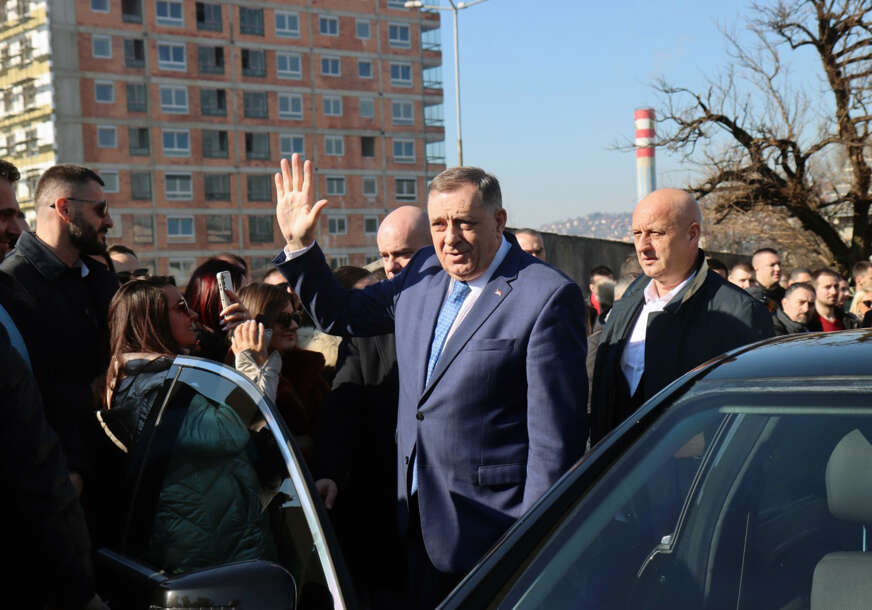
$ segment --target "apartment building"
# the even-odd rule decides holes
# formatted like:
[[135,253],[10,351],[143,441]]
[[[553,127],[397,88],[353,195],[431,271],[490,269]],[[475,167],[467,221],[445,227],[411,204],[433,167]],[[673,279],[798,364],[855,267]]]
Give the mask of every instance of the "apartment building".
[[18,196],[32,219],[32,192],[41,171],[54,163],[80,163],[96,169],[103,178],[115,226],[110,241],[130,246],[158,273],[172,273],[183,282],[198,263],[216,252],[233,251],[246,256],[252,269],[264,268],[283,243],[274,219],[273,178],[279,159],[297,152],[313,162],[316,174],[316,197],[330,200],[317,236],[333,265],[362,265],[377,258],[375,235],[381,218],[397,205],[425,202],[427,181],[445,168],[439,13],[404,8],[402,0],[289,0],[284,2],[148,0],[0,0],[0,154],[23,170]]

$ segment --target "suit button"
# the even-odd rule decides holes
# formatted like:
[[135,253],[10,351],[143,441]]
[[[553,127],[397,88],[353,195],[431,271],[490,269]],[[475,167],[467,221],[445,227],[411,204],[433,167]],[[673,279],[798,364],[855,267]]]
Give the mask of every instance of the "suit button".
[[407,456],[405,456],[404,459],[405,464],[408,465],[409,463],[409,457]]
[[416,418],[420,421],[423,421],[424,417],[423,413],[419,412],[416,414]]

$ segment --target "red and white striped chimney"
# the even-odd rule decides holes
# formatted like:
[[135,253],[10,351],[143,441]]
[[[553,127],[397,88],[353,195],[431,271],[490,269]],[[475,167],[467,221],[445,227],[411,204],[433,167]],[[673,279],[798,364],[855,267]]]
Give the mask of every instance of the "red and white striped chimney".
[[655,159],[655,113],[653,108],[635,109],[634,115],[637,170],[637,200],[640,200],[656,188]]

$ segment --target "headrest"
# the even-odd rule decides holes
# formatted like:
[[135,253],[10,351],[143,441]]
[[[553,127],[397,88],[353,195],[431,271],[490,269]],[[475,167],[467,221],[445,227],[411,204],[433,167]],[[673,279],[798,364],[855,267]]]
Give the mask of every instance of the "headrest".
[[833,450],[827,463],[825,476],[828,506],[832,515],[837,518],[864,524],[872,524],[872,446],[860,431],[855,429],[843,437]]

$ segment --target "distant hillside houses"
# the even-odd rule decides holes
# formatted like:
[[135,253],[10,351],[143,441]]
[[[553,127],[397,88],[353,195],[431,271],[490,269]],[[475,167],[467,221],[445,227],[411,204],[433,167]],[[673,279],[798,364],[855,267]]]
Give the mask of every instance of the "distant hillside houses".
[[616,213],[604,213],[596,212],[588,215],[542,225],[541,230],[558,234],[588,237],[628,242],[632,242],[631,224],[632,212]]

